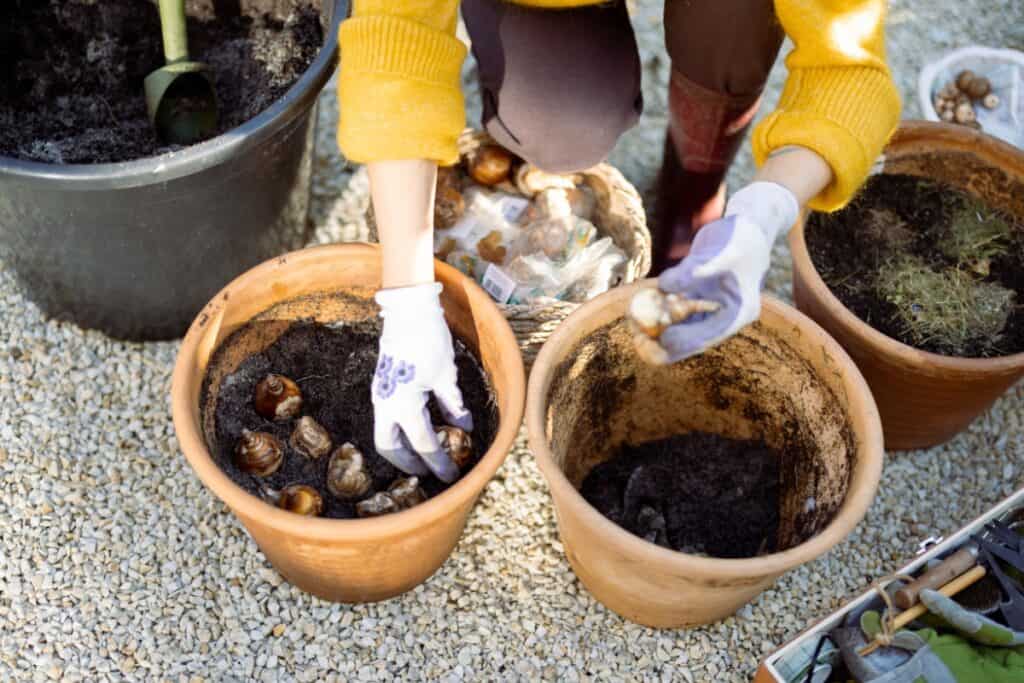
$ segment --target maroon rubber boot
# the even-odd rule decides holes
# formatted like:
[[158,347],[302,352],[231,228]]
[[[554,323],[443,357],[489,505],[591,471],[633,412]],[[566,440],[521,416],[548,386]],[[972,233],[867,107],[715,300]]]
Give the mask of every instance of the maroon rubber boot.
[[713,91],[696,84],[673,69],[669,85],[669,126],[666,137],[662,167],[658,181],[655,211],[655,224],[652,236],[653,263],[652,274],[657,274],[686,256],[695,233],[700,227],[721,217],[725,207],[725,175],[741,144],[760,103],[760,94],[737,97]]

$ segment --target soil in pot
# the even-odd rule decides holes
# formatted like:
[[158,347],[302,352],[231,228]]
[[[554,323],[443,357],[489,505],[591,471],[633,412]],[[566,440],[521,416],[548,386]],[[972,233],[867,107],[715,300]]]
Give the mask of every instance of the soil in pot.
[[1024,226],[1011,217],[952,187],[923,178],[896,174],[874,176],[850,206],[834,215],[812,214],[807,221],[806,241],[813,264],[834,295],[859,318],[882,333],[921,350],[957,357],[984,358],[1024,352]]
[[[160,23],[155,3],[144,0],[53,0],[6,2],[0,8],[0,156],[52,163],[96,163],[126,161],[171,151],[158,140],[148,120],[142,82],[148,74],[164,64]],[[209,65],[215,78],[220,115],[218,133],[232,129],[259,114],[287,91],[313,62],[324,40],[320,14],[322,0],[214,0],[210,2],[190,0],[187,4],[190,57]]]
[[[406,476],[373,451],[373,418],[370,387],[377,360],[380,325],[371,321],[336,326],[304,321],[291,324],[269,347],[243,361],[234,372],[224,377],[213,405],[214,439],[210,449],[218,465],[237,484],[257,497],[266,487],[277,491],[290,484],[306,484],[320,491],[324,505],[322,517],[346,519],[356,517],[355,502],[334,497],[325,486],[329,454],[312,460],[298,452],[289,441],[298,417],[309,415],[328,431],[334,448],[349,441],[362,452],[373,482],[370,490],[358,499],[363,501],[379,491],[386,491],[391,483]],[[463,475],[485,454],[497,432],[498,414],[484,368],[462,342],[456,340],[456,362],[460,389],[474,419],[471,462],[463,470]],[[256,385],[271,372],[293,379],[301,390],[303,401],[300,415],[287,421],[269,421],[255,412],[254,399]],[[243,429],[270,433],[279,440],[285,452],[280,468],[267,478],[246,474],[237,468],[232,457]],[[420,485],[427,498],[437,495],[450,486],[432,476],[420,477]],[[233,335],[258,336],[261,332],[252,328],[264,326],[269,334],[277,334],[278,322],[253,321]],[[444,424],[433,400],[429,406],[435,426]],[[209,375],[204,385],[202,405],[209,410]],[[230,336],[216,354],[226,353],[233,343]],[[215,355],[209,367],[219,364]]]
[[[569,481],[595,509],[630,532],[668,548],[726,558],[749,557],[788,550],[812,538],[831,522],[847,494],[852,466],[853,439],[841,401],[800,353],[769,330],[754,326],[728,344],[680,364],[652,366],[637,358],[631,326],[622,318],[587,335],[555,370],[548,402],[548,432],[554,457]],[[635,483],[629,480],[639,469],[641,473]],[[658,516],[666,521],[662,536]]]
[[779,522],[780,458],[762,441],[736,440],[709,433],[691,433],[634,445],[621,446],[617,455],[595,467],[583,481],[581,492],[585,499],[604,515],[632,533],[664,547],[683,552],[725,558],[743,558],[776,551]]

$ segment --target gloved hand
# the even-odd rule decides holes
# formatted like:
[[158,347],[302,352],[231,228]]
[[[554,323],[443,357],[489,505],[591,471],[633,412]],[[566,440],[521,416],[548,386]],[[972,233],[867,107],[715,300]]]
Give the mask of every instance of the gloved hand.
[[442,287],[438,282],[414,286],[380,290],[375,297],[380,306],[383,323],[378,363],[372,385],[372,398],[375,416],[374,434],[376,451],[402,471],[412,475],[423,475],[430,472],[449,484],[459,476],[459,469],[441,448],[427,408],[430,392],[435,395],[446,423],[468,431],[472,430],[472,416],[465,407],[458,387],[452,338],[444,318],[439,296]]
[[782,185],[770,182],[754,182],[736,193],[727,204],[724,218],[704,226],[697,233],[688,256],[676,266],[663,272],[659,278],[659,288],[664,292],[681,294],[688,298],[710,300],[722,305],[715,313],[693,316],[664,330],[658,341],[664,351],[663,362],[675,362],[697,354],[722,342],[760,316],[760,293],[769,267],[772,246],[778,234],[787,230],[795,223],[799,213],[799,203],[793,193]]

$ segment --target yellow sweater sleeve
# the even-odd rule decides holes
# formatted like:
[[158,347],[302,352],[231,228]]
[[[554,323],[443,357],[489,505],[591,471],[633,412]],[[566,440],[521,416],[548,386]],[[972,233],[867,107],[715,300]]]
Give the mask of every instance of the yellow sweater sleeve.
[[832,184],[809,204],[816,210],[831,211],[843,207],[861,186],[899,121],[901,101],[886,62],[884,39],[885,0],[775,0],[776,12],[783,27],[796,46],[786,59],[789,75],[777,109],[754,130],[753,143],[755,160],[760,166],[774,149],[789,145],[798,145],[814,150],[829,163],[835,176]]
[[341,24],[339,38],[341,57],[338,84],[339,113],[338,140],[341,150],[349,160],[360,163],[382,160],[411,159],[431,159],[446,165],[458,161],[457,139],[465,123],[464,103],[460,85],[460,69],[467,52],[464,44],[456,38],[458,0],[355,0],[351,16]]

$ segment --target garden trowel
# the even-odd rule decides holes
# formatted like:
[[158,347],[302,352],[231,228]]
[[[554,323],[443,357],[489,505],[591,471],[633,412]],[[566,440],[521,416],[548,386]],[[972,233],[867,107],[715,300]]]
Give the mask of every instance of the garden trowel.
[[159,136],[165,143],[183,145],[193,144],[210,137],[217,131],[217,103],[209,70],[205,64],[189,60],[184,0],[158,0],[166,65],[146,76],[144,84],[149,117]]

